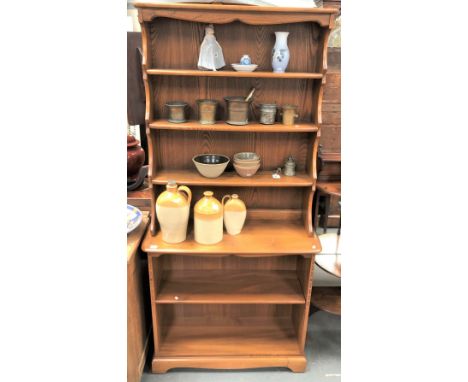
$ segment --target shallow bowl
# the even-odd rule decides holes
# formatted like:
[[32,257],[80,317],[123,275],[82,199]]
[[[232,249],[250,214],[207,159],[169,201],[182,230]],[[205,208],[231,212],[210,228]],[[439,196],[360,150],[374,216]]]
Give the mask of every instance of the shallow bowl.
[[242,152],[234,154],[233,159],[234,157],[234,161],[240,162],[256,160],[260,160],[260,156],[257,154],[253,152]]
[[210,178],[217,178],[223,173],[227,166],[230,160],[227,156],[215,154],[201,154],[193,157],[192,160],[200,174],[205,177]]
[[234,68],[233,69],[239,72],[253,72],[259,66],[255,64],[246,65],[240,64],[232,64],[230,65]]

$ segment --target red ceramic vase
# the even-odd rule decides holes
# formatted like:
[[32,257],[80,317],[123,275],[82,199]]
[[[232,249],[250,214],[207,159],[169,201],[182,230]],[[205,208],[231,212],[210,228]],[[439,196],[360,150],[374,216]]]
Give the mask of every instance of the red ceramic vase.
[[143,149],[139,144],[140,143],[136,138],[131,135],[127,135],[127,180],[135,180],[138,176],[140,169],[143,165],[145,160],[145,153]]

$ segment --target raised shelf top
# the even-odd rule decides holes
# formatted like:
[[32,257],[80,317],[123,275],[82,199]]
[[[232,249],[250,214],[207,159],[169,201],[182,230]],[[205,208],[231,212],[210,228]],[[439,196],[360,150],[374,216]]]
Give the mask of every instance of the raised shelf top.
[[163,272],[162,278],[156,298],[156,303],[175,304],[205,304],[210,303],[219,304],[223,303],[236,304],[305,304],[305,299],[297,275],[296,271],[284,270],[212,270],[168,270]]
[[276,25],[292,23],[309,22],[313,22],[317,23],[322,27],[333,28],[335,15],[339,10],[332,8],[304,8],[257,6],[235,5],[215,4],[211,3],[205,4],[176,4],[148,2],[136,2],[135,5],[139,10],[139,22],[150,22],[159,17],[164,17],[172,19],[203,23],[224,24],[233,22],[238,20],[246,24],[255,25]]
[[245,226],[239,235],[233,236],[224,233],[223,240],[217,244],[209,245],[198,244],[194,239],[193,229],[189,228],[186,241],[176,244],[169,244],[163,241],[161,231],[157,232],[156,236],[152,236],[150,230],[148,230],[142,244],[142,250],[148,253],[161,254],[315,254],[321,251],[321,246],[320,241],[316,235],[309,236],[304,227],[302,221],[251,220],[246,222]]
[[185,10],[183,9],[198,10],[226,10],[235,11],[258,12],[288,12],[295,13],[299,12],[303,13],[322,14],[337,14],[338,10],[334,8],[324,8],[320,7],[316,8],[282,7],[264,6],[239,5],[225,4],[203,3],[205,4],[195,3],[186,4],[178,3],[163,3],[156,1],[138,1],[133,4],[137,8],[170,9],[178,9]]
[[166,185],[169,180],[175,180],[178,184],[205,186],[216,186],[259,187],[307,187],[313,185],[313,179],[308,175],[304,173],[298,173],[294,176],[286,176],[282,175],[280,179],[276,179],[272,178],[273,171],[260,171],[251,177],[240,177],[235,171],[223,173],[219,178],[207,178],[200,175],[195,168],[192,170],[163,170],[154,175],[152,179],[152,183],[158,185]]
[[230,70],[210,71],[187,69],[147,69],[146,72],[150,75],[179,76],[188,76],[211,77],[222,77],[245,78],[270,78],[275,79],[279,78],[290,79],[319,79],[323,78],[323,73],[294,72],[276,73],[269,71],[239,72]]
[[318,132],[318,126],[312,123],[298,123],[294,125],[288,126],[281,123],[276,123],[273,125],[266,125],[254,122],[249,123],[248,125],[238,126],[228,124],[222,121],[218,121],[212,125],[201,124],[197,121],[189,121],[185,123],[172,123],[165,119],[163,120],[157,120],[149,123],[149,127],[154,129],[177,130],[183,130],[188,131],[192,130],[197,131],[221,131],[244,132],[283,132],[287,133],[292,132]]

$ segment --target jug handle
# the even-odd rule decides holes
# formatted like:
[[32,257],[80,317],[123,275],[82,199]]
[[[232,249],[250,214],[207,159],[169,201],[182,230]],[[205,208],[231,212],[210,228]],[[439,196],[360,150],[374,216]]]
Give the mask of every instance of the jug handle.
[[222,206],[224,207],[225,202],[225,198],[229,198],[230,200],[231,196],[232,195],[225,195],[224,197],[223,195],[222,202]]
[[188,197],[188,202],[190,205],[192,197],[192,193],[190,189],[186,186],[182,185],[180,186],[179,186],[177,190],[180,191],[182,191],[186,193]]

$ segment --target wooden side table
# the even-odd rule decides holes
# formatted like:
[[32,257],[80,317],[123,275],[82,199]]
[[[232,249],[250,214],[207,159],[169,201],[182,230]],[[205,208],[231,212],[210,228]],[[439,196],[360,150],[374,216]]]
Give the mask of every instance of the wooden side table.
[[127,236],[127,382],[139,382],[142,374],[146,358],[151,324],[147,274],[147,262],[144,260],[139,251],[140,244],[149,222],[148,212],[143,212],[143,220],[139,227]]
[[[316,229],[318,225],[318,219],[321,197],[324,201],[324,205],[323,210],[321,214],[320,224],[323,228],[325,233],[327,232],[329,211],[330,211],[331,196],[336,196],[341,197],[341,181],[329,182],[318,181],[317,184],[315,200],[314,216],[313,223]],[[341,216],[340,221],[341,223]]]

